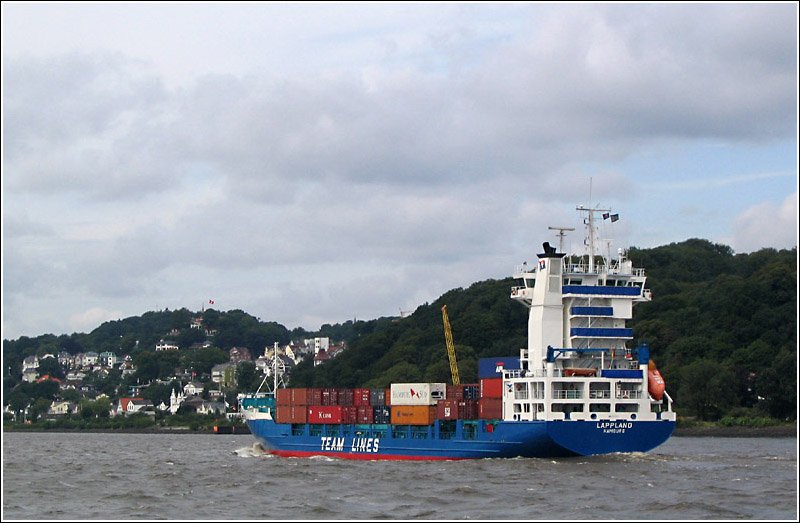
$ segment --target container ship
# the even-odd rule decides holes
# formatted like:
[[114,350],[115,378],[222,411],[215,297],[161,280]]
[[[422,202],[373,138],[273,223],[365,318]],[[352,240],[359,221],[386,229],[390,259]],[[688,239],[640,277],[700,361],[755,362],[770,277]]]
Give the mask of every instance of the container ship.
[[[511,289],[510,297],[528,308],[528,346],[520,349],[520,355],[479,359],[477,384],[395,383],[384,389],[300,388],[273,388],[273,392],[247,395],[240,399],[241,409],[252,434],[268,453],[287,457],[330,456],[350,459],[439,460],[495,458],[581,456],[623,452],[646,452],[665,442],[674,431],[676,417],[669,393],[645,343],[632,348],[633,330],[626,327],[636,304],[652,300],[652,294],[645,286],[645,270],[634,267],[621,249],[617,258],[595,253],[597,214],[615,221],[608,209],[576,207],[589,216],[585,219],[589,256],[568,257],[546,242],[535,264],[518,266],[513,273],[519,284]],[[559,230],[562,242],[567,228],[550,228]]]

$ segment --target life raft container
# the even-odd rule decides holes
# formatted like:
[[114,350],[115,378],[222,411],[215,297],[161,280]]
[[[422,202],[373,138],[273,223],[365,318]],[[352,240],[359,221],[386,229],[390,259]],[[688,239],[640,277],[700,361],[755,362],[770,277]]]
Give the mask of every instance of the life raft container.
[[662,400],[665,389],[665,383],[660,373],[651,359],[648,365],[648,391],[651,397],[658,401]]

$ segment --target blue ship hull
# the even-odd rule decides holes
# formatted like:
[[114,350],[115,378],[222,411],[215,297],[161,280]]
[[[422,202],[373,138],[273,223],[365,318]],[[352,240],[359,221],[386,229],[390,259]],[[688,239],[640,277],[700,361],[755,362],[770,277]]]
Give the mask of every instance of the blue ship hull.
[[672,421],[516,421],[460,420],[446,427],[438,421],[433,425],[420,427],[384,425],[302,425],[280,424],[268,419],[252,419],[247,421],[251,432],[268,452],[285,457],[305,457],[319,455],[350,459],[437,460],[525,457],[554,457],[604,454],[618,452],[646,452],[660,445],[670,437],[676,424]]

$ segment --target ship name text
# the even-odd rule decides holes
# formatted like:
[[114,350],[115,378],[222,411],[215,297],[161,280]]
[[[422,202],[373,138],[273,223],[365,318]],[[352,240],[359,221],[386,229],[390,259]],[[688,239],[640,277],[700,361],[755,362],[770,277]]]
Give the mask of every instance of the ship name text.
[[[349,446],[349,452],[358,452],[375,453],[379,452],[379,438],[372,438],[354,437]],[[346,449],[344,437],[321,437],[321,451],[343,451]]]
[[601,430],[605,433],[613,434],[618,433],[625,433],[626,429],[629,429],[633,427],[633,422],[613,421],[605,421],[603,422],[597,422],[596,428]]

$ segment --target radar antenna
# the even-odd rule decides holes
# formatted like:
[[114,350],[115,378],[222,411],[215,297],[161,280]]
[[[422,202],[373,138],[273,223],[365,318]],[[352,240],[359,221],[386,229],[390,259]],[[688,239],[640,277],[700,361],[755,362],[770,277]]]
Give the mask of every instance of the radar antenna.
[[560,232],[556,235],[559,237],[559,251],[557,252],[564,253],[563,246],[563,242],[565,235],[566,237],[565,231],[574,231],[576,228],[558,227],[552,227],[552,226],[547,229],[553,230],[557,230]]

